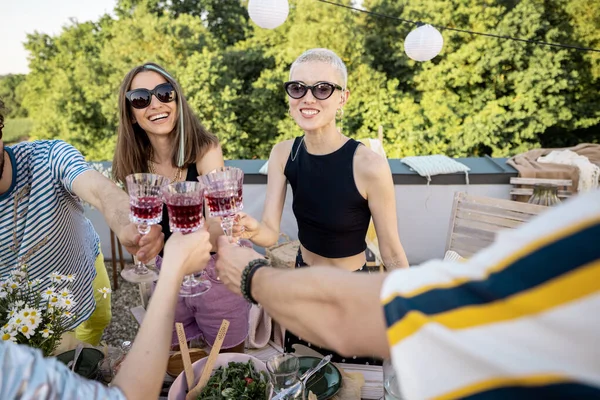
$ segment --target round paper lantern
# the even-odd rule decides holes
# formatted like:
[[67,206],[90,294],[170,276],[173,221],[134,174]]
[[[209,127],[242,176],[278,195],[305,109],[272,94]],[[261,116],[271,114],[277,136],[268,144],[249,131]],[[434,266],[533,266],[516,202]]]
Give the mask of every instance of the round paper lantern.
[[405,51],[408,57],[416,61],[429,61],[438,55],[441,51],[443,47],[443,37],[439,31],[428,23],[427,25],[422,25],[408,34],[405,40],[404,45]]
[[272,29],[276,28],[285,22],[288,16],[289,8],[288,0],[250,0],[248,6],[248,12],[251,19],[255,24],[262,28],[268,29]]

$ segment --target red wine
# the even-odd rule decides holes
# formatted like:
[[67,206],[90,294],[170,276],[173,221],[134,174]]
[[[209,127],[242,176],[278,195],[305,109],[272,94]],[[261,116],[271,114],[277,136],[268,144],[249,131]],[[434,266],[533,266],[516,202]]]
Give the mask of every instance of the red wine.
[[207,202],[210,212],[213,216],[226,216],[234,214],[239,211],[238,206],[238,195],[230,192],[213,192],[206,195]]
[[160,198],[156,197],[142,197],[138,198],[130,198],[130,209],[135,223],[158,223],[162,218],[162,202]]
[[235,200],[236,204],[237,210],[240,211],[243,209],[243,195],[242,188],[240,185],[240,189],[239,187],[238,192]]
[[202,211],[203,205],[201,201],[197,204],[176,204],[181,202],[167,203],[167,207],[169,215],[169,223],[171,231],[190,232],[197,230],[203,223]]

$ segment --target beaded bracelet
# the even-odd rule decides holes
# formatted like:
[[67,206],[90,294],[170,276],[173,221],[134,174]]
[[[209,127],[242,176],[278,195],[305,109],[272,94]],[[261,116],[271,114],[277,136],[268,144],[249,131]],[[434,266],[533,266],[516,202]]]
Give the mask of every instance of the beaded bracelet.
[[241,281],[240,285],[240,289],[244,298],[249,302],[253,304],[258,304],[251,294],[251,283],[253,276],[258,269],[262,267],[270,265],[270,261],[264,258],[260,258],[251,261],[244,269],[242,273]]

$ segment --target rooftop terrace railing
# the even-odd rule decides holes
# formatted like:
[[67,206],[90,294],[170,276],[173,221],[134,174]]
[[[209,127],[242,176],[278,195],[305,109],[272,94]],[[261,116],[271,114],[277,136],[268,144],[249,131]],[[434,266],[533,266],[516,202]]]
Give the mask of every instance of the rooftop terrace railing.
[[[401,241],[411,264],[418,264],[430,259],[443,257],[449,227],[453,196],[456,191],[463,191],[476,195],[508,199],[511,187],[509,178],[517,176],[517,171],[506,164],[506,159],[484,157],[480,158],[461,158],[455,159],[471,168],[468,186],[463,173],[432,176],[428,186],[426,178],[420,176],[396,159],[389,160],[395,186],[397,218],[397,223]],[[228,160],[225,164],[240,168],[245,172],[244,189],[244,211],[256,218],[261,218],[266,192],[267,176],[259,173],[266,160]],[[86,213],[94,225],[101,238],[103,254],[110,260],[110,232],[103,218],[98,211],[87,208]],[[281,225],[281,231],[293,239],[297,238],[297,227],[291,206],[292,200],[292,190],[288,187]],[[104,167],[110,166],[110,162],[103,162]]]

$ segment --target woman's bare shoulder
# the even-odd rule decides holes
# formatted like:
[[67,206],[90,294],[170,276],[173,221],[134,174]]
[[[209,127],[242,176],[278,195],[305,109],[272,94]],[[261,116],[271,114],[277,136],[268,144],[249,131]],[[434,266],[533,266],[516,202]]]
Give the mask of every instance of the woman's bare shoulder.
[[202,175],[214,170],[224,165],[223,155],[221,147],[219,144],[216,144],[207,149],[205,153],[200,157],[196,160],[196,164],[197,172]]
[[391,174],[389,164],[387,159],[365,146],[361,145],[356,150],[354,161],[356,167],[359,174],[368,179],[374,179]]
[[273,160],[282,161],[287,159],[292,149],[292,147],[294,142],[294,139],[286,140],[278,143],[273,147],[270,155],[269,160]]

